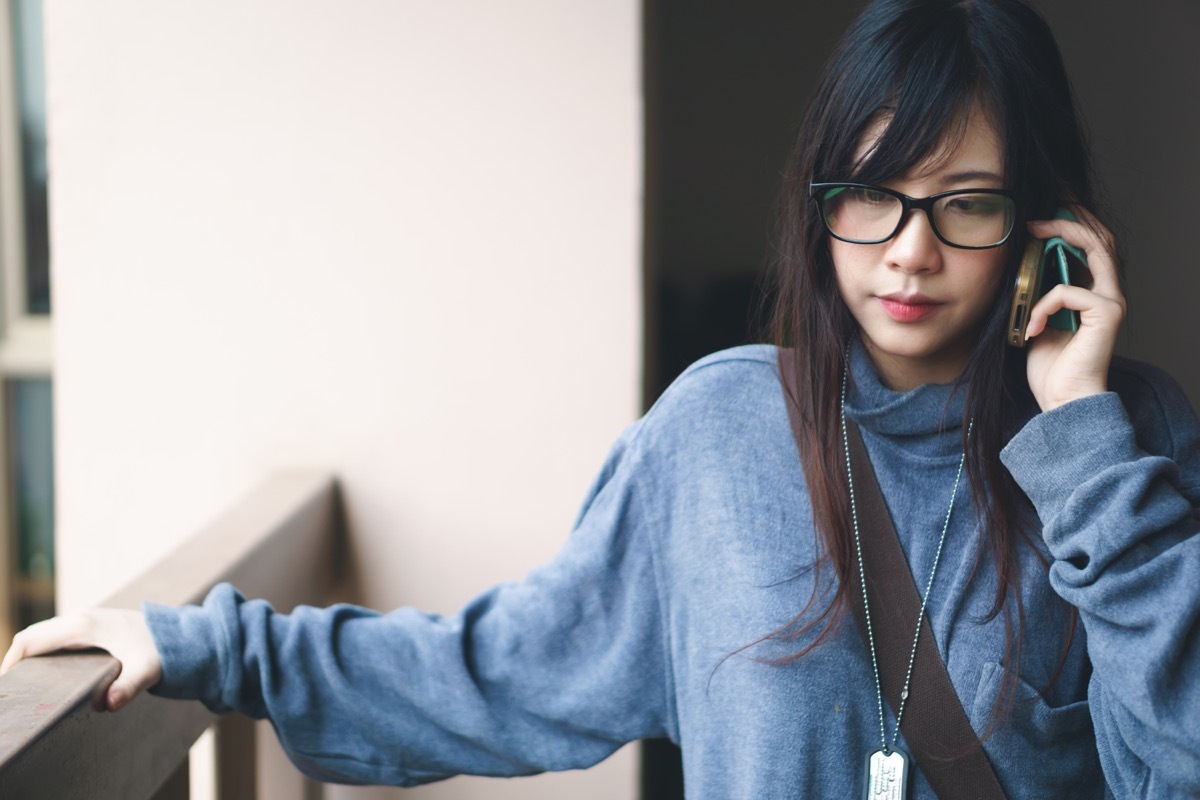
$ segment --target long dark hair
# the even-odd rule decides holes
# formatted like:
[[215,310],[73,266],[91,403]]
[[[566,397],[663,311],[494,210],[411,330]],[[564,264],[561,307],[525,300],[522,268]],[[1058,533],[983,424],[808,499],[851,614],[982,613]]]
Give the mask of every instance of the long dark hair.
[[[878,183],[904,175],[962,135],[970,108],[982,108],[994,125],[1001,143],[1006,187],[1020,198],[1019,218],[999,292],[959,381],[965,396],[963,433],[969,483],[986,534],[976,565],[993,564],[996,584],[989,620],[1003,613],[1010,678],[993,711],[1014,688],[1023,626],[1018,548],[1031,544],[1027,501],[999,460],[999,453],[1033,403],[1026,380],[1024,352],[1005,345],[1008,299],[1025,236],[1024,219],[1045,218],[1066,200],[1095,209],[1089,152],[1057,45],[1046,23],[1035,11],[1017,0],[875,0],[846,32],[825,68],[794,145],[784,175],[775,240],[776,302],[772,323],[774,338],[793,362],[801,384],[788,392],[802,422],[797,439],[819,540],[816,587],[806,609],[767,638],[808,642],[788,662],[818,646],[844,616],[855,561],[839,423],[839,383],[845,369],[846,343],[857,333],[856,323],[837,291],[827,237],[808,193],[811,181],[844,180]],[[874,148],[860,162],[855,160],[865,134],[882,119],[888,121]],[[826,565],[837,579],[832,603],[814,607],[825,594],[820,570]],[[970,440],[966,441],[967,419],[974,420]],[[1071,637],[1064,635],[1064,658]]]

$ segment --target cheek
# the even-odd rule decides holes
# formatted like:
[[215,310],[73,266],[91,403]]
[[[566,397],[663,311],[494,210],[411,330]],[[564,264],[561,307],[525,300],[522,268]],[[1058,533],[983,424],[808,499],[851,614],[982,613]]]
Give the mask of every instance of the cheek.
[[989,252],[988,256],[994,256],[977,265],[970,290],[975,294],[980,315],[984,316],[998,304],[1007,303],[1005,287],[1010,287],[1010,283],[1006,278],[1006,266],[1007,260],[1005,252],[993,254]]
[[985,283],[990,289],[990,294],[994,294],[1000,290],[1002,286],[1011,282],[1006,278],[1010,247],[1006,246],[996,251],[993,258],[985,268],[989,278]]
[[862,256],[852,248],[862,249],[863,245],[852,245],[833,238],[829,244],[829,250],[834,272],[835,284],[844,301],[848,291],[856,282],[856,275],[859,271],[856,267],[856,261],[855,256]]

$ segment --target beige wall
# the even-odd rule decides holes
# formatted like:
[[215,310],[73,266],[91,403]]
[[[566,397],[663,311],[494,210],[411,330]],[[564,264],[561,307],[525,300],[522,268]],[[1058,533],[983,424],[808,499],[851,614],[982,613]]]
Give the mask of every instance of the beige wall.
[[[364,600],[378,608],[410,603],[446,613],[492,582],[518,578],[560,546],[587,484],[615,435],[637,413],[640,346],[640,119],[637,4],[629,0],[453,0],[444,3],[355,0],[110,0],[100,3],[48,0],[46,20],[55,304],[59,600],[64,609],[98,601],[204,523],[274,467],[328,465],[343,478]],[[627,797],[633,793],[629,750],[595,773],[503,783],[458,780],[405,797]],[[331,797],[394,796],[377,790],[336,790]]]

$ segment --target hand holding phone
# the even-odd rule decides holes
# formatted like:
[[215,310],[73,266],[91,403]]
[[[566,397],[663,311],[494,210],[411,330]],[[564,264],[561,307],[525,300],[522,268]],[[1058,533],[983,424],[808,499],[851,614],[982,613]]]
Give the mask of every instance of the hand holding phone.
[[[1066,239],[1087,257],[1086,263],[1069,250],[1063,250],[1071,285],[1054,286],[1048,295],[1029,303],[1026,335],[1033,334],[1028,343],[1022,335],[1017,341],[1025,344],[1027,377],[1030,390],[1042,411],[1049,411],[1071,401],[1107,391],[1109,371],[1120,326],[1125,316],[1126,302],[1121,287],[1116,241],[1112,234],[1085,206],[1072,206],[1076,221],[1057,213],[1056,219],[1027,221],[1027,230],[1032,236],[1052,242],[1057,236]],[[1060,309],[1070,309],[1077,315],[1078,329],[1075,333],[1049,328],[1051,319]],[[1054,254],[1034,292],[1061,274]],[[1012,333],[1006,330],[1006,341],[1011,340]]]
[[[1086,257],[1082,251],[1057,236],[1044,241],[1033,237],[1028,241],[1015,282],[1006,338],[1011,346],[1024,348],[1026,340],[1026,332],[1032,308],[1038,300],[1059,283],[1071,285],[1071,274],[1087,268]],[[1052,327],[1072,332],[1078,331],[1079,322],[1077,313],[1069,309],[1062,309],[1051,316],[1049,322]],[[1054,216],[1060,219],[1076,220],[1067,209],[1059,209]]]

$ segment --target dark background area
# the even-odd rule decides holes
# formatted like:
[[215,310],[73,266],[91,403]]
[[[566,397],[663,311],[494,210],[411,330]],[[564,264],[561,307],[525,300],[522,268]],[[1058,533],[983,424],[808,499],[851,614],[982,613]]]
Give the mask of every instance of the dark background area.
[[[764,2],[760,0],[648,0],[644,3],[646,364],[645,397],[648,405],[687,364],[712,350],[763,338],[748,313],[764,268],[768,229],[780,170],[821,64],[862,4],[855,2]],[[1057,34],[1092,139],[1101,186],[1125,248],[1131,312],[1120,351],[1164,366],[1182,383],[1195,404],[1200,398],[1200,366],[1192,356],[1200,275],[1191,234],[1198,210],[1200,115],[1200,1],[1166,0],[1134,4],[1112,0],[1034,0]]]
[[765,333],[750,314],[765,267],[765,251],[779,175],[818,72],[837,39],[861,7],[858,3],[648,0],[644,4],[645,179],[646,359],[646,398],[648,404],[691,362],[708,352],[762,338]]
[[[757,0],[648,0],[643,4],[645,125],[645,357],[644,398],[646,406],[692,361],[714,350],[763,339],[765,332],[753,314],[766,262],[767,237],[780,171],[819,69],[862,2],[768,2]],[[1137,4],[1116,0],[1031,0],[1055,30],[1092,140],[1100,184],[1125,249],[1130,313],[1119,352],[1161,365],[1178,379],[1194,403],[1200,402],[1200,364],[1195,357],[1200,269],[1191,233],[1200,228],[1200,47],[1200,0],[1156,0]],[[677,749],[665,742],[646,744],[642,797],[651,800],[682,798]]]

